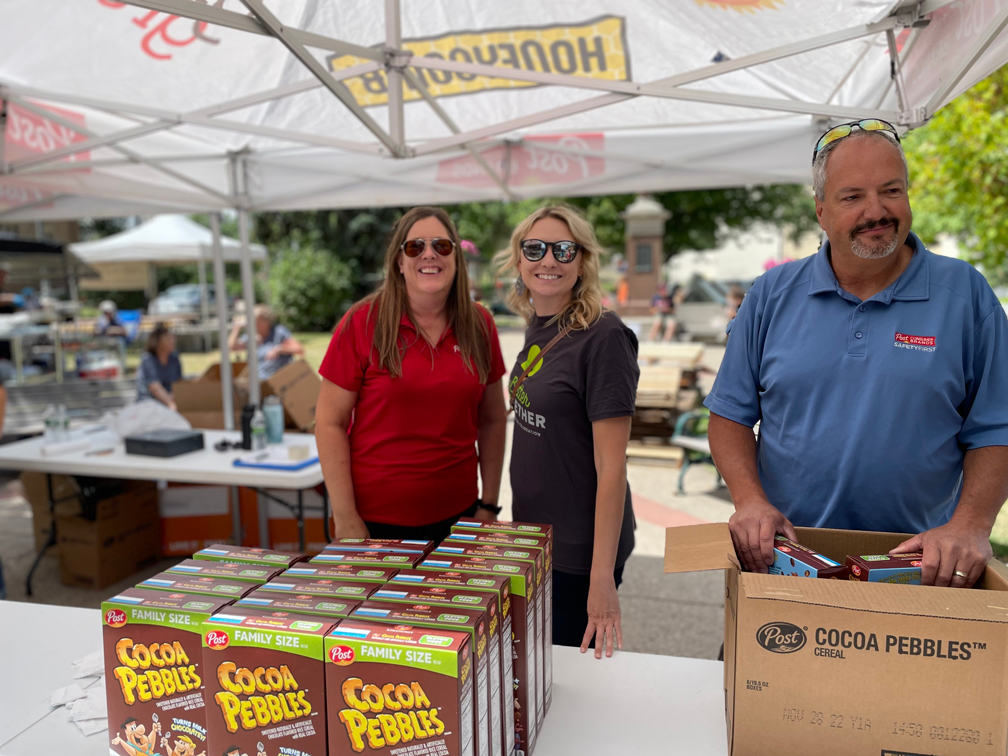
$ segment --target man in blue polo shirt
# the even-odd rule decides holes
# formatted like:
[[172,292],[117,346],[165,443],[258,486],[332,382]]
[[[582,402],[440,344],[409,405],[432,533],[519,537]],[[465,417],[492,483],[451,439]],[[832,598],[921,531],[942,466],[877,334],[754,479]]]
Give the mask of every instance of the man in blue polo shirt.
[[[754,283],[732,323],[724,361],[705,404],[711,411],[709,438],[714,458],[737,507],[729,523],[735,547],[748,570],[765,572],[771,563],[774,533],[795,537],[791,525],[917,533],[894,552],[924,551],[922,583],[967,588],[979,578],[990,555],[989,535],[997,514],[1008,496],[1008,323],[1003,308],[982,276],[966,262],[933,255],[912,232],[906,161],[893,126],[868,120],[831,129],[818,143],[813,164],[816,214],[828,240],[815,256],[773,268]],[[758,442],[752,432],[759,420]]]

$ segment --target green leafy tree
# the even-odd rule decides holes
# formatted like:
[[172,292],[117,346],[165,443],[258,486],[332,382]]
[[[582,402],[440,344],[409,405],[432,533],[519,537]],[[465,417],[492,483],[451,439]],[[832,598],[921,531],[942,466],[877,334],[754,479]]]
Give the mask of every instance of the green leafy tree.
[[327,251],[310,245],[285,250],[276,255],[272,264],[270,286],[271,304],[281,322],[294,331],[327,331],[334,327],[342,314],[350,306],[353,287],[350,266]]
[[972,262],[982,264],[989,276],[1002,281],[1008,278],[1005,263],[1008,252],[1008,112],[1008,67],[1003,67],[990,77],[980,82],[937,113],[927,125],[909,134],[904,141],[910,172],[915,231],[927,242],[933,241],[938,234],[945,233],[955,236]]

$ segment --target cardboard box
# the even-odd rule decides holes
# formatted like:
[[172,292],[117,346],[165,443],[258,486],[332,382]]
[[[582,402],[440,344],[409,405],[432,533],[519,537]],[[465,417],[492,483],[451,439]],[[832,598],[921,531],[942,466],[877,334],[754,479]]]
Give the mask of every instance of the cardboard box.
[[[723,569],[726,575],[724,688],[730,756],[799,753],[852,756],[915,754],[942,756],[1004,752],[1008,746],[1008,615],[1004,609],[1008,588],[1008,569],[992,559],[975,589],[968,590],[832,580],[797,580],[782,576],[741,572],[726,523],[668,528],[666,532],[665,572]],[[800,542],[838,562],[850,554],[884,554],[909,536],[900,534],[795,528]]]
[[364,567],[347,564],[321,565],[306,563],[300,563],[283,572],[283,577],[310,579],[322,579],[369,583],[381,585],[389,581],[399,570],[393,567]]
[[365,600],[378,588],[379,584],[327,579],[311,579],[280,576],[261,586],[260,591],[275,593],[281,593],[292,596],[320,597],[356,601]]
[[287,595],[270,591],[264,591],[257,588],[235,602],[234,608],[245,610],[255,608],[264,612],[285,611],[302,615],[318,615],[339,618],[345,617],[359,605],[360,601],[349,601],[325,597],[306,595]]
[[[203,692],[208,676],[202,666],[201,622],[230,603],[229,598],[186,595],[136,589],[128,589],[102,603],[102,626],[108,723],[108,753],[125,756],[141,753],[160,753],[169,749],[186,754],[184,737],[196,748],[188,753],[207,752],[206,721]],[[163,737],[169,738],[168,749],[160,745]]]
[[234,581],[260,585],[281,574],[281,570],[277,568],[243,564],[229,563],[201,560],[187,559],[166,569],[167,573],[200,577],[214,577]]
[[[194,428],[224,430],[223,400],[221,390],[221,363],[214,363],[197,379],[178,381],[172,385],[172,391],[179,413],[188,420]],[[235,427],[240,429],[240,420],[241,404],[236,394],[234,401],[235,417]],[[232,379],[246,369],[246,362],[232,362]]]
[[231,514],[230,488],[225,486],[195,485],[171,483],[159,490],[159,511],[161,520],[162,556],[187,556],[208,546],[230,540],[233,526]]
[[499,576],[448,571],[404,570],[391,577],[385,590],[452,590],[470,593],[482,593],[491,597],[497,604],[501,621],[501,645],[503,736],[504,754],[514,754],[515,722],[514,696],[515,680],[512,655],[513,641],[510,588],[510,578]]
[[536,688],[539,677],[536,667],[536,633],[535,608],[537,600],[535,566],[530,562],[497,560],[479,556],[459,557],[433,553],[418,566],[419,570],[437,572],[454,572],[477,576],[508,576],[510,580],[510,598],[512,626],[512,646],[514,689],[514,747],[516,752],[523,751],[527,756],[533,753],[538,734]]
[[282,552],[253,547],[238,546],[227,544],[214,544],[193,554],[193,560],[203,560],[256,565],[271,567],[281,567],[286,569],[294,564],[304,560],[305,555],[296,553]]
[[849,568],[781,535],[776,535],[774,542],[774,564],[769,567],[769,574],[824,579],[847,579]]
[[[398,584],[381,586],[370,598],[371,602],[388,602],[407,606],[424,605],[451,612],[459,608],[465,609],[466,613],[479,612],[480,620],[487,627],[489,673],[490,711],[490,732],[494,734],[490,752],[494,756],[500,756],[507,742],[507,735],[504,731],[507,720],[506,712],[513,709],[513,682],[504,675],[499,598],[496,593],[434,586]],[[506,680],[507,685],[502,685],[502,680]]]
[[349,564],[358,566],[393,567],[404,569],[412,569],[425,558],[423,553],[399,553],[383,551],[324,551],[309,560],[309,564],[318,565]]
[[370,754],[440,754],[473,756],[472,685],[473,664],[470,635],[464,632],[407,626],[390,626],[348,619],[343,621],[325,638],[325,666],[329,731],[328,756],[356,756],[364,751]]
[[207,576],[180,575],[167,572],[161,572],[137,584],[136,588],[163,591],[174,593],[180,593],[228,597],[233,601],[254,589],[254,584]]
[[849,579],[853,581],[875,582],[910,585],[920,585],[923,553],[909,553],[898,555],[848,555],[846,560],[849,571]]
[[[25,498],[31,507],[33,516],[33,527],[36,552],[49,540],[52,526],[52,515],[49,508],[49,494],[46,473],[25,471],[20,476]],[[71,476],[59,475],[51,475],[53,499],[57,502],[68,499],[73,500],[78,494],[78,488],[75,481]],[[53,546],[47,553],[53,555],[58,554],[58,546]]]
[[469,632],[474,664],[474,673],[471,679],[473,687],[473,754],[481,756],[490,756],[501,753],[501,741],[500,720],[492,716],[491,702],[492,698],[491,680],[490,647],[495,640],[488,637],[489,625],[485,610],[473,610],[427,604],[402,604],[395,602],[368,601],[361,604],[351,615],[351,619],[387,624],[430,628],[436,631],[445,630],[465,631]]
[[126,481],[123,493],[98,501],[94,521],[82,517],[80,504],[76,499],[60,502],[56,507],[57,541],[60,548],[61,581],[67,585],[96,589],[108,586],[154,563],[159,559],[160,540],[156,486],[150,481]]
[[323,666],[324,638],[336,621],[326,617],[299,618],[293,615],[285,617],[252,616],[249,612],[220,612],[202,622],[202,646],[206,685],[204,697],[207,712],[208,754],[224,754],[235,744],[242,754],[299,754],[303,756],[326,756],[326,719],[325,671]]
[[[312,368],[302,359],[293,361],[276,372],[269,378],[260,382],[260,394],[261,398],[273,395],[278,396],[285,411],[285,422],[287,427],[313,433],[315,420],[315,410],[322,381]],[[248,402],[249,388],[249,369],[246,364],[234,380],[235,392],[235,406],[240,407]]]

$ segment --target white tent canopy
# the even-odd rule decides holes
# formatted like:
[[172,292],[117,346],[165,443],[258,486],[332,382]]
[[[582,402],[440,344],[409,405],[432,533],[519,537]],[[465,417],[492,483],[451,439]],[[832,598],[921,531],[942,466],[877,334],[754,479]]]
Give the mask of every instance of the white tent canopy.
[[[172,215],[157,216],[135,227],[107,237],[93,241],[70,244],[68,248],[85,263],[142,262],[147,263],[205,263],[213,260],[213,235],[211,230],[182,215]],[[239,241],[223,235],[220,239],[224,262],[241,262],[241,245]],[[251,243],[250,250],[253,260],[264,260],[266,256],[265,246]]]
[[829,124],[875,115],[907,128],[923,124],[939,107],[1008,60],[1008,6],[1001,0],[584,0],[477,2],[398,0],[340,3],[315,0],[129,0],[5,0],[0,31],[0,101],[6,102],[6,136],[0,156],[0,221],[221,209],[298,209],[448,202],[808,181],[813,141]]

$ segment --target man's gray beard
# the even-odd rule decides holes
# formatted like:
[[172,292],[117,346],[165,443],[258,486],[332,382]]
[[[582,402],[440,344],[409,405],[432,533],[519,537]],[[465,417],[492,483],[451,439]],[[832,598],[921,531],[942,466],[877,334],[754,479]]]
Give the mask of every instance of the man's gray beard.
[[856,238],[852,239],[851,244],[851,251],[860,258],[865,259],[882,259],[887,257],[894,253],[899,245],[898,235],[895,228],[892,239],[883,246],[865,244],[860,239]]

